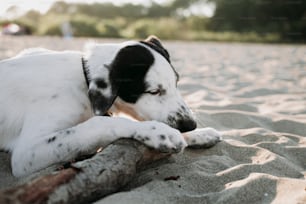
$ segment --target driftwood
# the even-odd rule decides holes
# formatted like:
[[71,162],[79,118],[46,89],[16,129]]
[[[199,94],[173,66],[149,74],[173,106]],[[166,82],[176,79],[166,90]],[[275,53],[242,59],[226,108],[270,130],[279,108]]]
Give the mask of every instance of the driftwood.
[[136,141],[127,139],[122,139],[108,146],[101,152],[89,159],[75,163],[70,167],[57,172],[39,177],[26,184],[9,189],[0,191],[0,204],[17,203],[86,203],[94,201],[117,191],[131,181],[139,168],[143,167],[146,164],[169,156],[169,154],[162,154],[148,148]]

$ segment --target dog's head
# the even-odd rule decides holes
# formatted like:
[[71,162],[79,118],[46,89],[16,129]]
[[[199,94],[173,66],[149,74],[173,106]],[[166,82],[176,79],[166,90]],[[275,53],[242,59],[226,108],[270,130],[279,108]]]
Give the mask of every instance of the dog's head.
[[115,53],[112,61],[108,65],[102,65],[108,69],[108,74],[103,73],[104,76],[95,75],[91,80],[89,88],[89,95],[94,111],[95,115],[103,115],[109,111],[118,113],[122,112],[131,116],[139,120],[154,120],[166,123],[172,127],[178,129],[182,132],[190,131],[196,128],[196,123],[189,108],[186,105],[178,90],[177,85],[179,77],[177,73],[171,64],[169,55],[167,51],[156,37],[151,36],[144,41],[129,43],[121,48]]

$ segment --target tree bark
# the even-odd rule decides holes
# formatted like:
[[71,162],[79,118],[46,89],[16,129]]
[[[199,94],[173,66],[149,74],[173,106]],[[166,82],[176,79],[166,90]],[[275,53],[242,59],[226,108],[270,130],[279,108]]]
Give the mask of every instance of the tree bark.
[[39,177],[26,184],[9,189],[0,191],[0,203],[6,204],[11,203],[85,203],[92,202],[117,191],[133,179],[138,169],[149,163],[169,156],[169,154],[164,154],[150,149],[136,141],[128,139],[121,139],[106,147],[103,151],[98,153],[91,158],[72,164],[72,166],[66,169],[57,172]]

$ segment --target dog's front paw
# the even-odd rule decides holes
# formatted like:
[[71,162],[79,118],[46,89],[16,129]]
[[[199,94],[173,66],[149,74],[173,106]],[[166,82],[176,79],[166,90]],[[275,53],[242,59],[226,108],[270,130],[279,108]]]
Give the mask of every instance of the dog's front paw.
[[189,147],[196,148],[208,148],[213,146],[222,140],[222,136],[221,133],[216,130],[212,128],[201,128],[190,132],[184,133],[184,135],[185,139],[188,144]]
[[159,122],[151,121],[146,121],[148,122],[144,122],[147,130],[145,131],[141,134],[136,136],[135,139],[140,141],[144,143],[144,144],[161,152],[166,153],[177,153],[182,151],[187,145],[187,144],[182,134],[177,130],[168,126],[168,125]]

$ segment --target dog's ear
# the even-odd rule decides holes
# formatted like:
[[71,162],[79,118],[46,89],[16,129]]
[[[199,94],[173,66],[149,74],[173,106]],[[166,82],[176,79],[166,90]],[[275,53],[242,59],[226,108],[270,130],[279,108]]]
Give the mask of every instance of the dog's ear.
[[143,41],[139,41],[142,43],[147,45],[159,53],[163,56],[164,56],[166,60],[170,63],[170,56],[168,52],[163,46],[161,42],[158,38],[159,37],[153,36],[155,35],[150,35],[148,38]]
[[110,64],[106,66],[109,71],[108,81],[102,78],[95,78],[91,79],[89,86],[89,90],[88,94],[92,105],[93,110],[95,115],[105,115],[115,101],[116,97],[120,97],[124,101],[128,103],[135,103],[140,96],[146,91],[147,87],[145,80],[145,76],[147,72],[154,62],[154,58],[152,54],[148,49],[141,45],[135,44],[136,45],[131,45],[121,48],[116,55],[116,56]]
[[107,112],[112,105],[117,95],[117,91],[115,88],[111,87],[109,83],[107,83],[105,79],[99,78],[95,78],[97,79],[93,79],[90,81],[88,95],[95,115],[102,116],[107,114]]
[[143,41],[154,44],[156,46],[161,47],[159,48],[164,48],[162,45],[162,44],[160,40],[157,36],[153,35],[151,35],[149,36]]
[[147,72],[154,62],[154,57],[149,49],[144,46],[137,44],[133,45],[130,45],[123,48],[118,52],[114,60],[110,65],[110,73],[109,78],[113,89],[117,91],[117,96],[121,98],[124,101],[130,103],[135,103],[140,96],[146,91],[147,85],[145,81],[145,77]]

